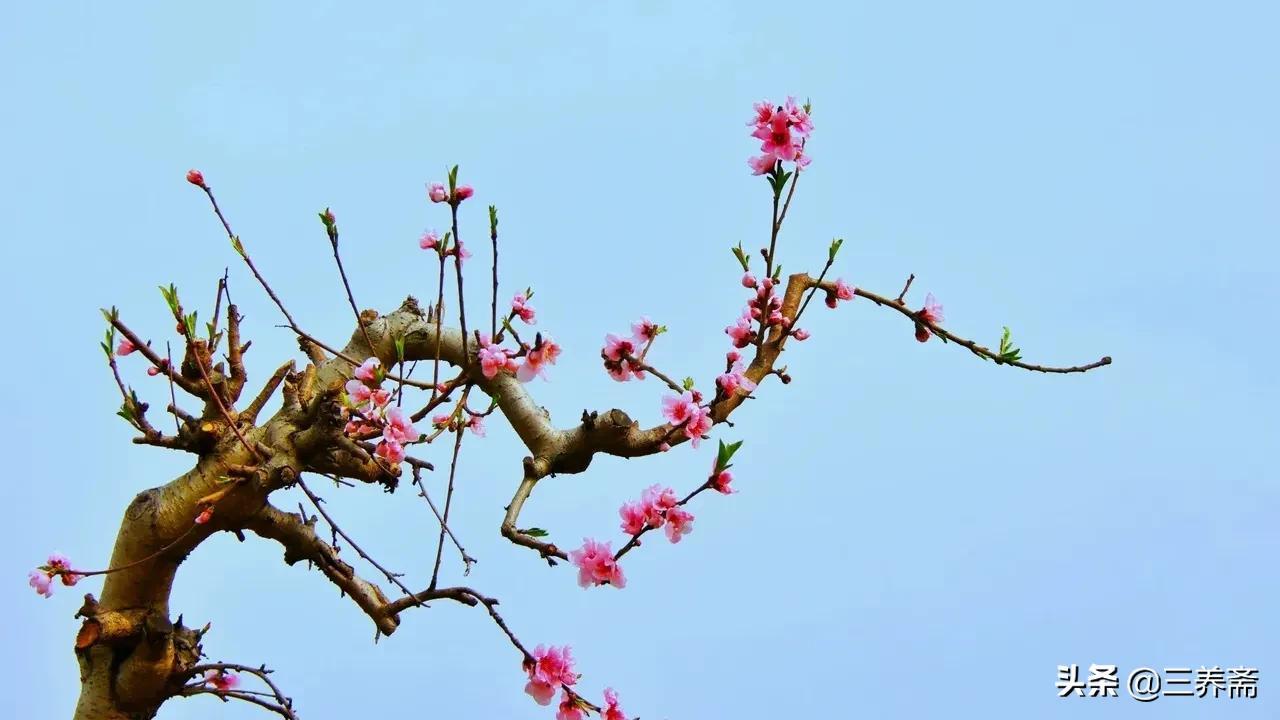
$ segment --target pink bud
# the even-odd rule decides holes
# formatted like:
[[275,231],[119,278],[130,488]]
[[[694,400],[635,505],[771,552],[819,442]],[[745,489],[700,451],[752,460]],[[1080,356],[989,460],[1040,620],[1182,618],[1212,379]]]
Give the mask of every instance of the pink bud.
[[802,328],[795,328],[791,333],[794,338],[798,341],[804,341],[810,337],[810,333],[806,330]]
[[157,376],[161,372],[159,368],[152,366],[147,369],[147,375],[152,377]]
[[117,355],[122,356],[126,356],[134,352],[137,348],[131,341],[126,338],[120,341],[117,348]]
[[195,519],[195,524],[206,524],[212,517],[214,510],[212,506],[205,508]]
[[436,203],[445,202],[448,198],[447,192],[443,184],[439,183],[431,183],[428,187],[428,196],[431,201]]
[[460,202],[473,196],[474,192],[473,188],[468,185],[460,185],[456,187],[454,195],[455,202]]
[[742,286],[748,288],[755,288],[757,284],[756,278],[750,273],[746,272],[742,277],[741,282]]
[[192,169],[187,172],[186,178],[188,182],[199,187],[204,188],[205,186],[205,182],[201,172],[195,169]]
[[727,361],[731,364],[739,362],[741,359],[741,355],[735,350],[730,350],[726,355]]

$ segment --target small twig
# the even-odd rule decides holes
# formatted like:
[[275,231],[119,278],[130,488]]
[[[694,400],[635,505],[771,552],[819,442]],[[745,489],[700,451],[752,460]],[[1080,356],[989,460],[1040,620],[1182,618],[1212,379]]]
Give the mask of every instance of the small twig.
[[[450,513],[459,454],[464,434],[464,428],[460,426],[455,431],[456,437],[451,459],[447,491],[443,514],[440,521],[441,527],[439,535],[435,561],[430,583],[427,589],[432,590],[436,588],[442,557],[444,541]],[[465,393],[461,401],[465,403]]]
[[914,274],[910,273],[902,290],[894,302],[903,306],[905,297],[914,279]]

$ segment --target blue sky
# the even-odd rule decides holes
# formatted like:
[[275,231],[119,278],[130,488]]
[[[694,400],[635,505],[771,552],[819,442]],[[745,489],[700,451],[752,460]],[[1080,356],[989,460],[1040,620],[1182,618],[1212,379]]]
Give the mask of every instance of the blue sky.
[[[0,687],[18,717],[69,716],[78,687],[71,642],[78,591],[40,599],[25,586],[25,572],[53,548],[95,568],[105,562],[126,502],[189,467],[186,457],[132,445],[98,347],[105,305],[153,339],[170,325],[155,285],[171,282],[206,304],[225,265],[253,342],[249,372],[258,383],[297,349],[183,173],[200,167],[250,250],[306,329],[338,342],[353,328],[315,211],[331,205],[343,229],[346,262],[361,307],[393,308],[407,294],[434,295],[432,270],[415,237],[447,221],[422,190],[455,162],[478,193],[463,209],[463,237],[482,238],[487,203],[500,207],[503,296],[532,284],[540,321],[566,351],[536,396],[564,426],[587,408],[621,407],[646,423],[659,419],[659,386],[612,383],[598,366],[601,341],[644,313],[672,328],[653,356],[660,367],[710,383],[743,299],[728,246],[767,242],[767,187],[745,170],[751,102],[793,94],[814,100],[813,167],[802,183],[780,247],[785,270],[818,269],[831,237],[847,238],[837,272],[853,284],[890,295],[914,272],[913,305],[929,290],[945,305],[949,328],[990,345],[1008,324],[1029,361],[1068,365],[1113,355],[1114,366],[1082,376],[1038,376],[980,362],[958,347],[915,343],[903,318],[861,301],[810,316],[813,339],[787,353],[793,384],[769,383],[718,437],[747,440],[738,460],[740,494],[696,501],[696,530],[678,546],[653,541],[626,559],[629,587],[586,590],[500,539],[496,528],[517,481],[522,447],[499,423],[462,458],[455,528],[480,562],[466,582],[502,599],[506,618],[527,643],[572,644],[586,694],[616,687],[629,714],[650,718],[838,716],[900,718],[1274,717],[1277,707],[1277,521],[1275,335],[1280,226],[1278,6],[1267,2],[675,3],[388,4],[361,10],[345,2],[14,6],[0,29],[3,264],[9,452],[0,605],[10,619]],[[316,573],[284,565],[276,546],[216,536],[188,559],[173,590],[173,612],[214,626],[204,645],[214,659],[269,664],[304,716],[553,717],[523,694],[518,657],[481,612],[443,604],[406,616],[399,632],[374,646],[370,622]],[[547,480],[523,516],[567,545],[586,535],[618,539],[616,507],[654,481],[691,489],[704,475],[711,453],[686,447],[642,462],[599,458],[587,474]],[[1261,670],[1259,699],[1057,699],[1057,664],[1254,666]],[[435,550],[430,512],[413,496],[361,489],[324,490],[334,515],[386,564],[424,585]],[[253,718],[259,711],[199,698],[166,704],[162,718]],[[127,379],[158,404],[168,390],[132,364]],[[489,299],[474,282],[473,308]]]

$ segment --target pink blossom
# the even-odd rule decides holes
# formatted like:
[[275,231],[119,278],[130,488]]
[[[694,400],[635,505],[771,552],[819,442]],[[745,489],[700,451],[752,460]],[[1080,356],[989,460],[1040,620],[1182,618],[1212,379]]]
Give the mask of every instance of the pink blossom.
[[622,569],[614,560],[610,542],[600,542],[587,538],[581,548],[570,552],[569,557],[571,562],[579,568],[578,584],[584,588],[596,585],[610,584],[620,589],[625,587],[625,579]]
[[692,532],[694,516],[683,508],[678,506],[669,509],[666,513],[666,519],[665,532],[670,542],[674,544],[679,542],[683,536]]
[[663,414],[672,424],[679,425],[690,419],[697,408],[691,392],[687,391],[680,395],[668,395],[663,398]]
[[509,355],[509,351],[493,343],[487,335],[481,335],[481,346],[478,352],[478,358],[481,364],[482,374],[487,378],[491,379],[504,370],[515,372],[518,368],[514,360]]
[[485,437],[484,417],[479,415],[471,415],[467,423],[467,428],[478,437]]
[[672,488],[655,484],[644,490],[641,496],[641,505],[646,515],[646,524],[655,529],[662,527],[665,521],[667,511],[677,506],[679,502]]
[[835,284],[835,292],[836,296],[839,300],[848,301],[854,299],[854,288],[845,283],[842,279],[836,279]]
[[714,475],[711,481],[711,487],[722,494],[731,494],[737,492],[729,486],[733,479],[732,473],[728,470],[724,470]]
[[353,379],[346,382],[345,389],[352,403],[358,405],[368,402],[372,396],[372,389],[362,381],[357,379]]
[[772,171],[776,164],[778,159],[772,154],[764,154],[759,156],[754,156],[748,159],[748,164],[752,171],[752,175],[762,175]]
[[812,122],[807,111],[802,107],[796,105],[793,97],[788,97],[784,106],[784,111],[786,112],[791,123],[792,130],[797,136],[806,137],[812,132],[813,127]]
[[474,190],[470,185],[458,185],[455,190],[454,197],[454,202],[460,202],[473,196]]
[[636,338],[621,338],[609,333],[606,337],[606,342],[601,354],[604,360],[605,368],[613,379],[622,382],[629,381],[633,376],[638,379],[644,380],[643,371],[636,369],[628,358],[634,357],[637,343]]
[[606,342],[603,353],[607,359],[614,360],[623,360],[630,356],[634,356],[636,351],[636,342],[634,338],[621,338],[612,334],[606,334]]
[[541,336],[541,342],[527,352],[524,359],[524,364],[520,366],[516,373],[517,379],[523,382],[528,382],[539,375],[545,377],[545,366],[554,364],[561,351],[560,346],[548,337]]
[[353,375],[357,379],[370,384],[376,385],[381,383],[381,375],[380,360],[376,357],[370,357],[354,371]]
[[644,504],[629,502],[622,505],[619,510],[619,514],[622,519],[621,529],[625,533],[631,535],[635,535],[641,532],[644,528],[648,521],[648,509]]
[[757,126],[768,125],[771,121],[775,112],[775,106],[767,100],[752,104],[756,115],[746,124],[749,126]]
[[802,328],[795,328],[791,333],[794,338],[798,341],[803,341],[807,339],[811,336],[810,332]]
[[65,556],[55,552],[48,556],[47,563],[29,573],[29,585],[46,598],[52,596],[52,579],[59,576],[64,586],[74,586],[83,576],[71,572],[70,562]]
[[563,685],[574,685],[578,677],[573,671],[573,660],[571,656],[571,649],[568,645],[561,648],[538,645],[531,654],[533,658],[532,662],[525,660],[524,667],[530,678],[525,690],[540,705],[548,705],[554,696],[557,688]]
[[226,692],[237,687],[239,683],[239,679],[237,675],[218,669],[211,669],[205,672],[204,682],[219,692]]
[[527,304],[528,301],[525,295],[522,293],[514,296],[512,303],[512,309],[521,320],[527,324],[535,324],[535,311],[533,307]]
[[29,572],[29,585],[36,590],[38,594],[48,598],[52,596],[52,577],[46,573],[39,570],[33,570]]
[[437,428],[444,428],[450,424],[451,416],[446,414],[438,414],[432,417],[432,425]]
[[620,707],[616,692],[611,687],[604,690],[605,707],[602,716],[602,720],[626,720],[625,714]]
[[147,375],[153,377],[158,376],[161,372],[160,368],[153,366],[147,368]]
[[659,451],[664,453],[669,451],[671,447],[669,443],[663,442],[658,446]]
[[943,306],[939,304],[933,294],[930,293],[926,295],[925,304],[919,314],[922,320],[936,324],[940,324],[944,321]]
[[583,720],[584,716],[582,710],[577,703],[574,697],[566,690],[562,693],[562,698],[556,716],[556,720]]
[[760,150],[767,155],[775,155],[779,160],[790,161],[795,159],[798,149],[792,136],[790,119],[786,114],[776,114],[767,125],[758,127],[753,136],[763,141]]
[[376,455],[382,458],[392,464],[398,464],[403,461],[406,453],[402,445],[394,440],[384,438],[382,442],[377,445],[376,451]]
[[713,423],[709,411],[705,408],[699,407],[695,407],[693,412],[688,421],[684,426],[684,431],[686,435],[690,440],[693,448],[697,448],[703,436],[711,430]]
[[118,345],[116,352],[118,356],[126,356],[134,352],[137,348],[128,338],[122,338]]
[[431,202],[438,203],[445,202],[448,198],[448,192],[443,184],[438,182],[428,184],[428,196]]
[[651,321],[648,317],[642,317],[640,320],[632,324],[632,328],[635,342],[638,344],[654,340],[659,333],[659,326]]
[[192,184],[202,188],[205,186],[205,182],[201,172],[195,169],[192,169],[187,172],[186,177],[187,181]]
[[717,377],[717,383],[726,396],[733,396],[739,388],[749,393],[755,390],[756,384],[744,375],[744,369],[740,360],[735,362],[729,371]]
[[[920,320],[937,325],[943,322],[944,318],[942,305],[938,303],[932,293],[926,295],[925,305],[917,314]],[[920,342],[926,342],[930,336],[930,330],[922,322],[917,322],[915,328],[915,338]]]
[[732,350],[726,353],[726,358],[727,362],[731,364],[738,363],[741,359],[741,354],[734,350]]
[[754,340],[756,335],[752,324],[752,315],[751,311],[745,311],[743,315],[739,317],[735,324],[725,328],[725,332],[730,336],[736,348],[744,348]]
[[437,249],[439,244],[439,237],[435,231],[426,231],[421,237],[419,241],[420,248],[424,250]]
[[390,407],[386,414],[386,424],[383,430],[384,438],[389,441],[393,441],[399,444],[415,442],[420,438],[420,432],[414,428],[409,418],[405,416],[399,407]]
[[757,285],[757,280],[754,275],[749,272],[745,272],[741,280],[742,286],[746,288],[755,288]]
[[465,247],[460,239],[456,239],[454,244],[449,253],[455,257],[459,266],[462,266],[465,260],[471,257],[472,255]]

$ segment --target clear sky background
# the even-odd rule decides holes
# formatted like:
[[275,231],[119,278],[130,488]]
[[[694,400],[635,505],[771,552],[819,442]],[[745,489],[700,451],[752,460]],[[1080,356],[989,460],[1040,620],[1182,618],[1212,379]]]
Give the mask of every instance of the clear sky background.
[[[433,264],[415,245],[420,231],[447,223],[422,189],[455,162],[477,194],[461,211],[479,274],[487,272],[485,205],[501,208],[503,299],[533,284],[540,325],[566,348],[559,365],[533,391],[562,427],[588,408],[622,407],[646,424],[659,420],[660,386],[609,381],[598,361],[603,337],[646,313],[671,328],[652,356],[660,367],[709,385],[728,345],[723,332],[745,300],[728,246],[767,242],[768,188],[745,168],[751,102],[793,94],[814,100],[813,166],[799,190],[780,248],[785,271],[818,270],[831,237],[847,238],[837,272],[853,284],[894,295],[913,272],[912,305],[935,292],[954,331],[990,345],[1008,324],[1028,361],[1072,365],[1111,355],[1115,365],[1083,376],[1044,376],[993,366],[942,342],[916,343],[904,318],[861,301],[809,315],[813,339],[787,352],[793,384],[770,382],[718,437],[747,440],[737,464],[740,494],[695,501],[696,530],[677,547],[655,540],[625,559],[629,587],[579,590],[569,567],[552,569],[498,537],[498,522],[518,480],[523,448],[501,423],[463,452],[455,528],[480,563],[466,582],[502,599],[506,618],[526,643],[572,644],[588,696],[616,687],[629,714],[649,719],[734,717],[1003,718],[1263,718],[1280,709],[1280,642],[1274,357],[1280,229],[1280,64],[1275,46],[1280,7],[1270,2],[647,2],[433,3],[30,3],[11,6],[0,29],[0,128],[7,448],[0,599],[6,622],[0,688],[13,717],[69,717],[78,690],[71,615],[99,580],[40,599],[25,585],[25,572],[57,548],[85,567],[104,564],[128,500],[190,467],[188,457],[133,445],[99,348],[104,305],[158,343],[173,338],[156,285],[173,282],[206,313],[224,266],[245,315],[254,387],[297,348],[183,173],[201,168],[245,242],[304,328],[338,343],[354,328],[315,212],[334,208],[359,304],[389,311],[407,294],[434,296]],[[269,664],[305,718],[374,717],[553,718],[524,694],[518,656],[482,612],[444,603],[406,615],[400,631],[375,645],[370,621],[314,571],[284,565],[274,544],[219,536],[199,548],[180,571],[171,606],[192,624],[214,623],[204,645],[214,659]],[[619,541],[616,507],[654,481],[689,490],[705,477],[712,451],[686,447],[641,462],[599,458],[587,474],[546,480],[521,518],[570,546],[587,534]],[[1056,665],[1259,667],[1259,699],[1057,699]],[[426,585],[437,528],[413,493],[328,488],[329,509],[387,565]],[[166,704],[162,718],[261,718],[260,711],[203,697]],[[126,377],[159,409],[169,390],[127,358]],[[473,283],[472,308],[488,302],[484,282]]]

